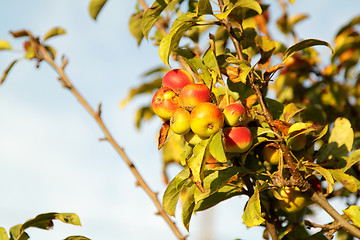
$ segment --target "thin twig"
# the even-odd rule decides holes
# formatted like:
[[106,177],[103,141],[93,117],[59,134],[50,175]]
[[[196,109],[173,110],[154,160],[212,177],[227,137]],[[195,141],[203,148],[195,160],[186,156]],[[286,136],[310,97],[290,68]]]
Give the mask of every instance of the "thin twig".
[[43,45],[39,44],[39,53],[41,58],[50,64],[59,75],[59,79],[65,87],[66,87],[70,90],[80,103],[90,114],[95,120],[105,135],[105,139],[111,144],[127,165],[137,180],[138,185],[142,187],[151,199],[155,205],[158,211],[159,215],[161,215],[174,233],[178,237],[176,238],[183,240],[187,238],[181,234],[181,233],[174,222],[170,218],[164,210],[158,198],[156,193],[152,191],[127,155],[124,150],[116,141],[112,136],[103,121],[100,113],[101,105],[99,105],[97,111],[94,110],[85,99],[77,90],[73,85],[65,73],[63,68],[59,67],[54,60],[49,54]]

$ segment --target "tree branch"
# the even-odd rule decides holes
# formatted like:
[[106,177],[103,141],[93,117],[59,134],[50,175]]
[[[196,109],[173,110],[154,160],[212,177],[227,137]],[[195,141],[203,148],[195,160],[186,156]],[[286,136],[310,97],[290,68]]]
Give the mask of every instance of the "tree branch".
[[102,119],[100,112],[101,104],[96,112],[73,85],[62,68],[57,65],[54,60],[49,54],[43,45],[41,45],[38,41],[34,41],[38,48],[38,59],[43,60],[50,64],[59,75],[59,79],[62,84],[68,88],[77,99],[83,107],[87,110],[97,123],[103,132],[107,141],[111,144],[116,151],[121,157],[127,165],[137,180],[139,186],[141,186],[154,203],[158,211],[159,215],[161,215],[166,222],[174,233],[178,239],[184,240],[186,237],[182,235],[174,222],[170,218],[164,210],[158,198],[156,193],[152,191],[125,152],[116,141],[111,134],[108,129],[105,125]]

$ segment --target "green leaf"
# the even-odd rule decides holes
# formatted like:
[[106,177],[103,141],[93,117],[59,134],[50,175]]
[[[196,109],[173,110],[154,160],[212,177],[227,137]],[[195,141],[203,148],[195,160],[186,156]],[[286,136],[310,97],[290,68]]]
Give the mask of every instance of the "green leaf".
[[334,181],[333,177],[330,171],[324,168],[317,164],[311,163],[306,163],[305,165],[306,167],[319,173],[324,177],[328,184],[327,190],[327,194],[329,194],[333,191]]
[[193,147],[188,143],[186,143],[183,151],[180,158],[180,163],[184,166],[185,166],[187,161],[191,156],[193,153]]
[[295,52],[300,51],[306,48],[314,46],[323,45],[329,47],[333,53],[333,50],[331,46],[328,42],[316,39],[307,39],[297,43],[290,47],[284,52],[283,61],[284,62],[295,53]]
[[227,162],[227,159],[224,148],[224,141],[220,133],[221,132],[219,132],[212,136],[210,143],[209,144],[209,151],[212,156],[218,161],[223,163]]
[[276,46],[274,42],[269,38],[264,36],[256,36],[255,40],[260,49],[261,57],[258,63],[262,65],[267,63],[271,57],[275,50]]
[[56,28],[53,28],[47,32],[44,36],[44,41],[46,41],[46,40],[55,36],[62,35],[62,34],[66,34],[66,30],[64,28],[58,27],[54,27]]
[[192,186],[186,190],[185,196],[183,200],[182,217],[182,221],[185,228],[189,231],[189,226],[192,215],[193,214],[195,205],[194,192],[196,188],[196,185],[192,184]]
[[27,233],[23,231],[22,226],[21,224],[15,226],[10,229],[10,236],[11,238],[9,239],[14,240],[14,239],[18,240],[26,240],[30,238],[28,234]]
[[238,10],[238,8],[246,8],[251,9],[255,11],[259,14],[263,13],[260,5],[257,1],[253,0],[240,0],[242,1],[237,1],[234,6],[233,6],[229,9],[223,13],[218,14],[214,14],[214,16],[220,20],[226,19],[234,10]]
[[207,14],[213,14],[212,8],[209,0],[199,0],[197,6],[196,12],[197,16],[199,16]]
[[9,238],[6,231],[3,227],[0,227],[0,240],[9,240]]
[[80,220],[77,214],[73,213],[58,213],[55,215],[55,219],[57,219],[65,223],[70,224],[77,225],[81,226]]
[[207,67],[215,72],[216,72],[216,74],[220,75],[220,71],[216,57],[214,51],[210,48],[208,48],[208,49],[205,53],[203,57],[203,61],[204,63]]
[[159,47],[159,55],[162,61],[169,66],[169,58],[171,51],[172,51],[178,48],[179,43],[185,32],[195,25],[196,18],[195,20],[193,17],[193,13],[188,13],[190,14],[178,18],[173,24],[170,30],[170,33],[165,36],[161,41]]
[[175,216],[175,212],[177,203],[181,192],[183,188],[189,180],[190,172],[188,168],[186,168],[180,172],[168,185],[163,196],[162,204],[164,208],[165,211],[171,216]]
[[207,86],[210,86],[210,84],[212,80],[212,78],[207,67],[204,64],[199,57],[196,56],[193,52],[183,49],[176,49],[175,51],[178,55],[182,56],[186,63],[187,63],[194,73],[199,74],[200,78],[204,81]]
[[22,229],[24,230],[30,227],[35,227],[48,230],[52,227],[53,227],[53,222],[51,221],[57,219],[65,223],[67,223],[75,225],[81,225],[80,222],[79,218],[76,214],[72,213],[43,213],[45,214],[40,214],[38,215],[34,218],[27,221],[22,225]]
[[225,200],[230,198],[234,196],[237,196],[243,194],[243,188],[242,188],[238,186],[233,186],[225,185],[217,191],[209,196],[203,199],[199,200],[198,201],[195,206],[195,211],[202,211],[210,208]]
[[285,122],[289,122],[291,119],[293,117],[298,113],[304,110],[305,110],[305,108],[301,108],[297,107],[295,103],[290,103],[284,107],[282,117],[283,115],[283,119]]
[[208,146],[210,139],[211,138],[202,141],[194,147],[193,151],[193,155],[187,162],[187,164],[190,170],[191,174],[191,179],[202,192],[204,191],[203,186],[203,173],[205,161],[204,160],[205,156],[205,152]]
[[345,118],[337,118],[334,123],[334,126],[331,132],[329,140],[329,143],[335,143],[335,148],[332,152],[333,155],[340,156],[346,155],[351,151],[353,144],[354,138],[354,134],[350,121]]
[[14,60],[13,60],[5,70],[2,76],[1,77],[0,81],[0,85],[3,84],[3,83],[5,80],[12,67],[13,67],[18,60],[16,59]]
[[346,189],[353,193],[355,193],[357,190],[356,178],[343,172],[340,170],[339,169],[333,170],[329,169],[330,172],[334,178],[336,180],[342,184]]
[[355,151],[354,151],[347,160],[346,165],[345,167],[341,169],[344,173],[345,172],[349,169],[355,164],[360,161],[360,149],[359,149]]
[[89,6],[89,12],[91,17],[95,20],[96,20],[99,13],[107,1],[108,0],[91,0]]
[[142,21],[142,17],[143,13],[142,12],[138,12],[134,14],[130,17],[129,23],[129,27],[130,33],[134,36],[137,41],[138,46],[139,46],[144,36],[141,27]]
[[344,214],[348,217],[349,220],[353,222],[355,226],[360,228],[360,207],[358,206],[353,205],[347,208],[348,209],[343,210]]
[[91,240],[89,238],[82,236],[70,236],[65,239],[63,240]]
[[166,8],[167,4],[167,3],[161,0],[156,0],[151,7],[151,8],[146,9],[142,18],[141,29],[143,34],[148,41],[148,35],[151,29],[155,23],[158,19],[163,10]]
[[11,44],[7,41],[5,40],[0,40],[0,50],[11,50],[12,48]]
[[199,189],[195,190],[195,195],[194,193],[196,206],[197,206],[198,202],[206,198],[220,190],[223,187],[236,175],[240,173],[245,173],[249,172],[249,170],[245,168],[235,167],[231,167],[225,169],[212,171],[208,171],[203,180],[204,190],[202,193]]
[[261,217],[261,213],[260,196],[258,187],[258,183],[255,188],[254,193],[247,203],[242,218],[247,227],[251,227],[259,225],[265,221],[265,219]]

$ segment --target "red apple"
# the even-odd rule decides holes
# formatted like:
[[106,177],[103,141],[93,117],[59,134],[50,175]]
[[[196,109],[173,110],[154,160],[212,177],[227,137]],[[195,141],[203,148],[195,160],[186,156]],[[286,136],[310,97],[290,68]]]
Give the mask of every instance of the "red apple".
[[245,125],[248,121],[249,117],[248,119],[247,111],[244,106],[240,103],[234,103],[225,107],[223,111],[225,122],[230,126],[235,127],[233,126]]
[[321,192],[322,190],[321,181],[315,176],[313,175],[309,177],[308,176],[307,180],[315,191],[317,192]]
[[246,127],[230,127],[224,129],[225,141],[225,150],[226,152],[235,153],[243,153],[245,152],[251,147],[253,139],[251,131]]
[[178,92],[185,86],[194,82],[191,75],[187,72],[181,69],[173,69],[165,74],[164,78],[163,76],[162,85],[164,87],[168,87],[172,89],[176,92]]
[[180,105],[185,108],[189,110],[191,110],[200,103],[207,102],[211,102],[211,92],[209,88],[206,85],[202,84],[188,84],[180,91],[179,95]]
[[224,119],[223,115],[221,111],[215,104],[209,102],[205,102],[197,105],[191,112],[190,118],[190,122],[191,130],[202,138],[208,138],[213,134],[217,132],[223,127]]
[[175,133],[181,135],[183,135],[189,132],[190,130],[190,112],[182,108],[179,108],[175,110],[171,117],[170,122],[170,129]]
[[170,119],[174,111],[179,108],[179,100],[177,95],[171,88],[165,87],[161,87],[154,95],[152,101],[152,108],[155,114],[159,116],[163,121]]

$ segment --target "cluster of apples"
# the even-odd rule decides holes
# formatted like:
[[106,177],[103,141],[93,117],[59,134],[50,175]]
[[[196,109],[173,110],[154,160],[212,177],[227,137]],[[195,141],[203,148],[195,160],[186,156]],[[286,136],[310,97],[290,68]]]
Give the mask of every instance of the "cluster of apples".
[[155,114],[159,116],[164,122],[169,122],[170,128],[175,134],[183,135],[186,141],[191,144],[195,145],[203,140],[208,138],[217,132],[222,131],[225,139],[225,151],[233,153],[241,153],[245,152],[251,147],[253,139],[251,132],[246,126],[249,121],[248,110],[239,102],[233,102],[230,104],[224,104],[224,102],[230,102],[225,100],[221,102],[213,97],[211,90],[205,84],[199,83],[194,83],[191,75],[187,72],[181,69],[174,69],[166,73],[162,81],[162,86],[154,95],[152,101],[152,108]]

